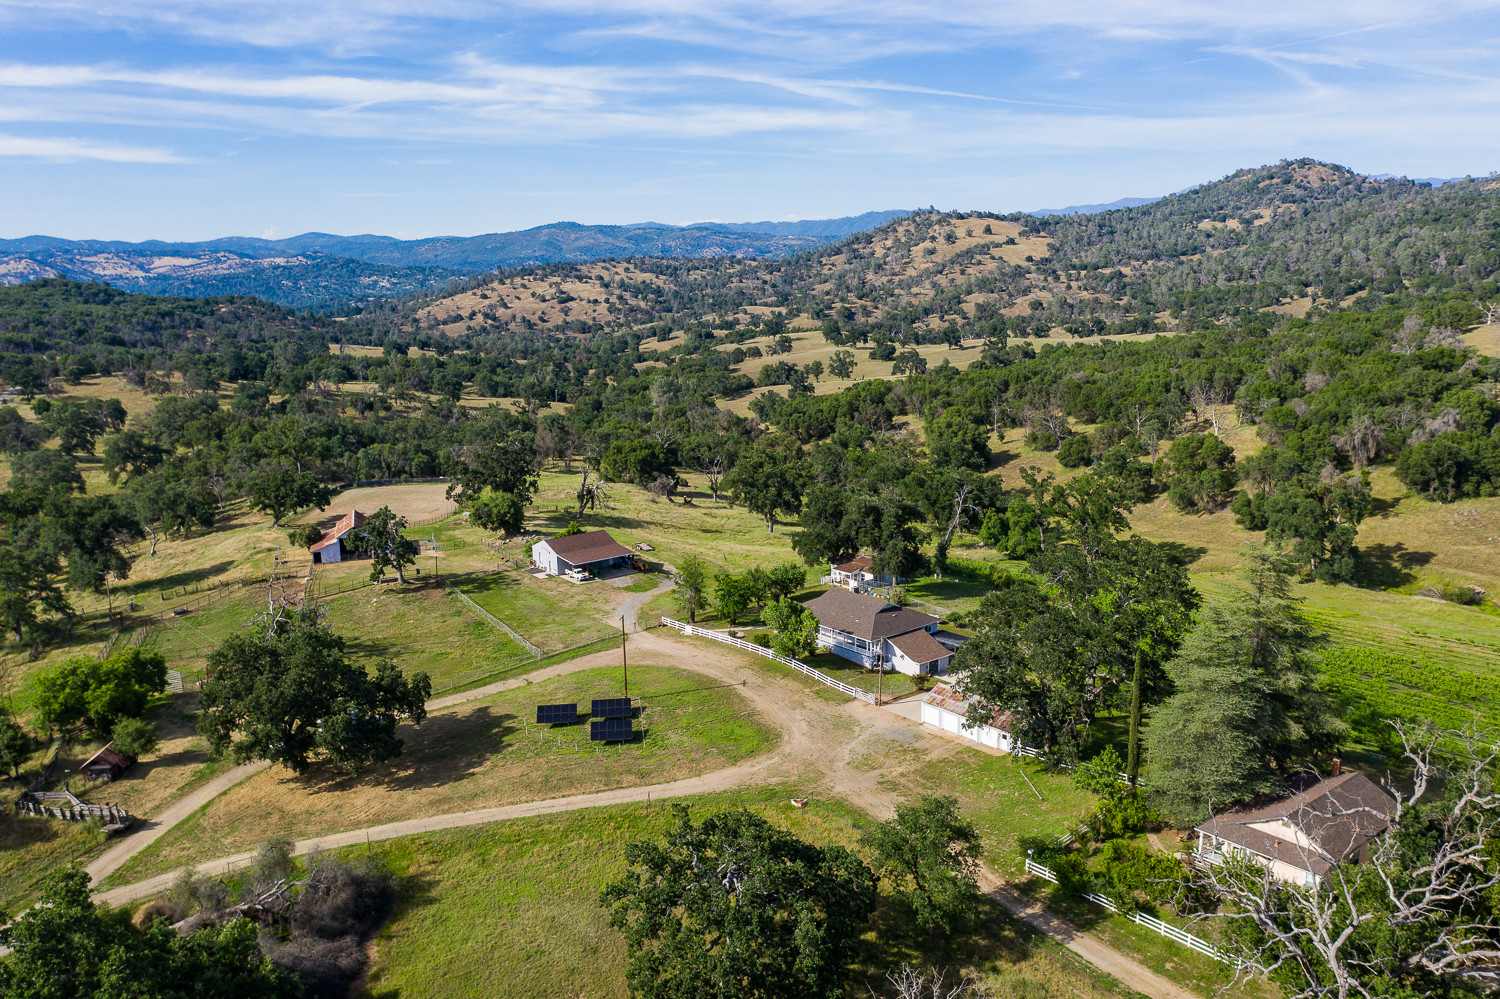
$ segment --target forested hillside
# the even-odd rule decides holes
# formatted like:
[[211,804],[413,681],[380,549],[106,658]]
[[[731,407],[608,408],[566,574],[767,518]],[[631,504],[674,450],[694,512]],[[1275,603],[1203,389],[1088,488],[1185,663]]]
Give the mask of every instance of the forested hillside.
[[1377,180],[1306,159],[1255,169],[1144,205],[1089,215],[1051,216],[921,212],[826,248],[780,260],[630,261],[539,268],[506,275],[420,309],[421,322],[450,332],[537,329],[582,333],[652,322],[730,328],[756,322],[758,310],[776,309],[820,323],[831,321],[855,337],[884,332],[897,341],[940,340],[948,326],[975,338],[1002,327],[1012,335],[1113,335],[1198,328],[1251,310],[1276,309],[1299,315],[1316,306],[1373,310],[1390,296],[1469,291],[1493,282],[1500,257],[1492,235],[1500,224],[1500,184],[1491,179],[1456,181],[1436,189],[1399,178]]
[[[1436,191],[1399,181],[1375,182],[1312,163],[1244,172],[1203,189],[1102,216],[1048,220],[917,214],[831,248],[774,262],[649,260],[532,269],[471,286],[472,313],[441,321],[462,299],[409,303],[335,322],[245,298],[165,299],[55,279],[0,290],[0,376],[12,389],[0,416],[0,446],[11,456],[0,567],[8,593],[4,624],[28,644],[67,628],[73,596],[129,574],[134,541],[207,530],[237,497],[275,519],[327,501],[330,485],[349,480],[444,476],[481,527],[519,529],[543,466],[576,470],[579,518],[608,504],[609,483],[634,483],[674,503],[692,478],[775,525],[796,522],[789,544],[811,564],[865,550],[900,575],[945,570],[958,543],[1017,559],[1035,558],[1086,507],[1120,530],[1175,511],[1178,533],[1197,531],[1192,518],[1284,546],[1306,580],[1375,588],[1417,585],[1386,545],[1362,545],[1361,526],[1407,497],[1436,505],[1480,501],[1500,494],[1500,360],[1479,350],[1496,307],[1493,189],[1461,181]],[[1461,604],[1482,600],[1497,574],[1457,562],[1421,577]]]

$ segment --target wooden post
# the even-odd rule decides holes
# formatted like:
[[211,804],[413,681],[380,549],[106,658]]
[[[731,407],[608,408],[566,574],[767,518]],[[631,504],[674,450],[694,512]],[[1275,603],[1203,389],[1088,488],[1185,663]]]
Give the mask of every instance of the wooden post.
[[624,688],[624,696],[629,697],[628,684],[628,667],[626,647],[627,639],[624,622],[623,614],[620,619],[620,623],[622,638],[622,669]]
[[883,667],[878,667],[879,671],[877,675],[877,698],[876,705],[879,706],[882,704],[883,680]]

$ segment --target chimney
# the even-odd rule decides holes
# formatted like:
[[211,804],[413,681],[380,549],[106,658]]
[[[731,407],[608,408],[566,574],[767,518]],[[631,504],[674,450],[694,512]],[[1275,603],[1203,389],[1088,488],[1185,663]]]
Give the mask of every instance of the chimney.
[[1341,759],[1336,757],[1332,761],[1332,767],[1331,776],[1338,777],[1341,773]]

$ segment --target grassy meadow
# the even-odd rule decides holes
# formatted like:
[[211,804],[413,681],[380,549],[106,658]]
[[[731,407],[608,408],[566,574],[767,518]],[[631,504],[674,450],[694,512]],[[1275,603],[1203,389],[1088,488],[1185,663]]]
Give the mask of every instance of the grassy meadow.
[[[363,995],[371,998],[501,994],[522,999],[558,996],[625,997],[623,942],[596,901],[599,891],[624,870],[623,847],[630,840],[659,837],[671,825],[672,813],[664,803],[592,809],[574,814],[522,819],[477,829],[452,831],[402,839],[375,848],[374,855],[402,874],[405,893],[396,913],[375,942],[375,962]],[[1088,999],[1125,994],[1082,960],[1009,918],[990,902],[946,945],[930,946],[924,934],[914,933],[900,903],[886,896],[861,943],[853,974],[856,991],[883,983],[883,971],[903,960],[960,968],[1002,989],[1002,994],[1037,999]],[[859,836],[871,821],[859,810],[839,802],[814,801],[801,810],[786,803],[794,789],[775,787],[685,800],[695,818],[721,809],[744,807],[807,840],[859,849]]]
[[588,742],[588,725],[540,728],[533,722],[535,705],[619,695],[620,675],[617,667],[597,668],[540,681],[432,712],[420,727],[403,726],[404,752],[398,759],[354,777],[320,764],[302,778],[280,766],[263,771],[224,793],[141,853],[112,877],[111,883],[124,884],[197,861],[248,849],[265,836],[282,835],[295,839],[400,820],[660,782],[717,770],[764,751],[776,738],[734,688],[706,685],[700,675],[648,662],[630,663],[631,694],[641,701],[635,742],[602,746]]

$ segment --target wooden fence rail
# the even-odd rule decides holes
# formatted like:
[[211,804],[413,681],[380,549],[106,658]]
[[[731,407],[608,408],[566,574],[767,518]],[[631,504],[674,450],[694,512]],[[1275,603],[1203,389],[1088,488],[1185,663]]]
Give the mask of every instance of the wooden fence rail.
[[768,658],[806,674],[850,696],[874,704],[875,695],[828,676],[820,671],[796,660],[780,656],[770,649],[718,632],[662,617],[660,622],[665,626],[675,628],[689,636],[706,637]]
[[[1156,932],[1161,935],[1223,963],[1238,967],[1242,964],[1239,958],[1226,953],[1200,938],[1188,932],[1154,917],[1138,912],[1125,913],[1111,900],[1105,896],[1094,893],[1086,893],[1083,897]],[[1035,862],[1028,857],[1024,863],[1027,872],[1055,884],[1059,883],[1059,877],[1050,869]]]

